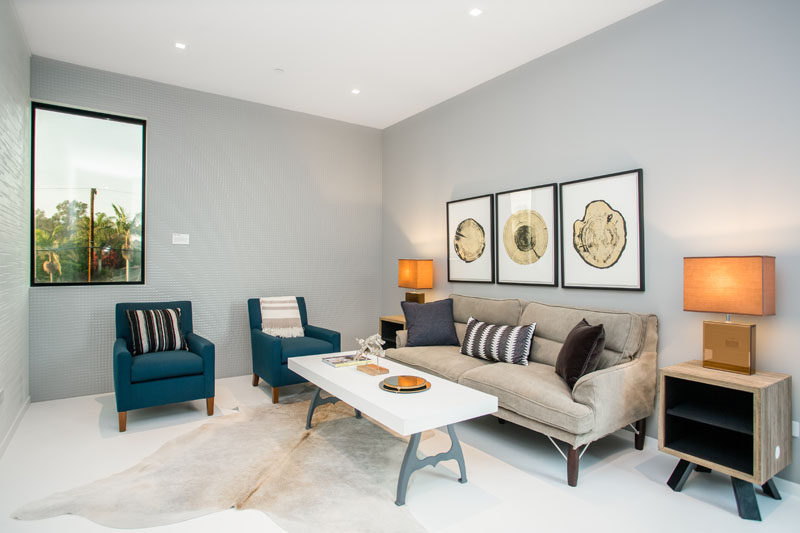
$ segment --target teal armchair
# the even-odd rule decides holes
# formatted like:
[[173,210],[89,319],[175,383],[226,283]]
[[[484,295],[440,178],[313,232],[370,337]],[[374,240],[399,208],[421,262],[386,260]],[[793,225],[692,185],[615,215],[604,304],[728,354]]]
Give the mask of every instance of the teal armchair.
[[[174,301],[153,303],[117,303],[115,312],[116,328],[116,339],[113,349],[114,382],[120,432],[126,431],[127,411],[136,409],[205,398],[208,416],[213,415],[215,390],[215,345],[193,332],[191,301]],[[125,311],[136,309],[162,309],[178,307],[181,311],[181,327],[189,350],[166,351],[131,356],[131,332]]]
[[327,353],[333,353],[341,351],[340,333],[338,332],[308,324],[304,297],[297,297],[297,301],[305,336],[289,338],[276,337],[262,332],[260,298],[252,298],[248,300],[248,306],[251,335],[251,343],[253,367],[253,386],[258,386],[260,378],[265,380],[272,389],[272,402],[277,403],[279,399],[279,387],[308,381],[288,368],[288,358],[302,356]]

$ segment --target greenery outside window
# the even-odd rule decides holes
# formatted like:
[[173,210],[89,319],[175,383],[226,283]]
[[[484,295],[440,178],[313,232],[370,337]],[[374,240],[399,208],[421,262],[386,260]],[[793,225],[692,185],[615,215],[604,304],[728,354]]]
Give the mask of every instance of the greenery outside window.
[[35,102],[32,106],[32,236],[31,285],[144,284],[144,198],[146,121],[138,119]]

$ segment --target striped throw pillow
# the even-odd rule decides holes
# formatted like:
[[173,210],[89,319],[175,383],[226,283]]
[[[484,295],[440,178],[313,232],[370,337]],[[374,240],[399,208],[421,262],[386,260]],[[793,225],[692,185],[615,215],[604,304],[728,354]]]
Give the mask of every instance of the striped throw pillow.
[[131,333],[131,352],[133,356],[154,352],[178,350],[187,350],[188,348],[181,329],[181,313],[179,308],[172,309],[152,309],[126,310]]
[[528,365],[528,357],[530,352],[535,323],[525,326],[494,325],[479,321],[470,316],[467,325],[464,340],[461,347],[462,354],[493,361],[524,365]]

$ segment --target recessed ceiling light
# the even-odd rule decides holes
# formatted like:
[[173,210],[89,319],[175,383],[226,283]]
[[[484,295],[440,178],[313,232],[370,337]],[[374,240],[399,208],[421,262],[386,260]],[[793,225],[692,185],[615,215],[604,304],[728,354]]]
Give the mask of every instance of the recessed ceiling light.
[[184,43],[180,42],[175,42],[174,46],[178,49],[184,50],[188,46]]
[[353,88],[351,91],[352,94],[356,95],[360,94],[361,90],[357,88]]
[[482,14],[482,10],[478,8],[473,8],[473,9],[469,11],[469,14],[474,17],[476,17]]

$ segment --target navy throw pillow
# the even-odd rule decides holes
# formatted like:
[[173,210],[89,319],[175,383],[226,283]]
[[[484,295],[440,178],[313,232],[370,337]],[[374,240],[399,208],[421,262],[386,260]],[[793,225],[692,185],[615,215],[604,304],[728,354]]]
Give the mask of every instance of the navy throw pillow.
[[401,302],[406,321],[407,333],[407,347],[420,346],[451,345],[460,346],[455,328],[453,313],[453,299],[447,299],[422,304],[411,302]]

